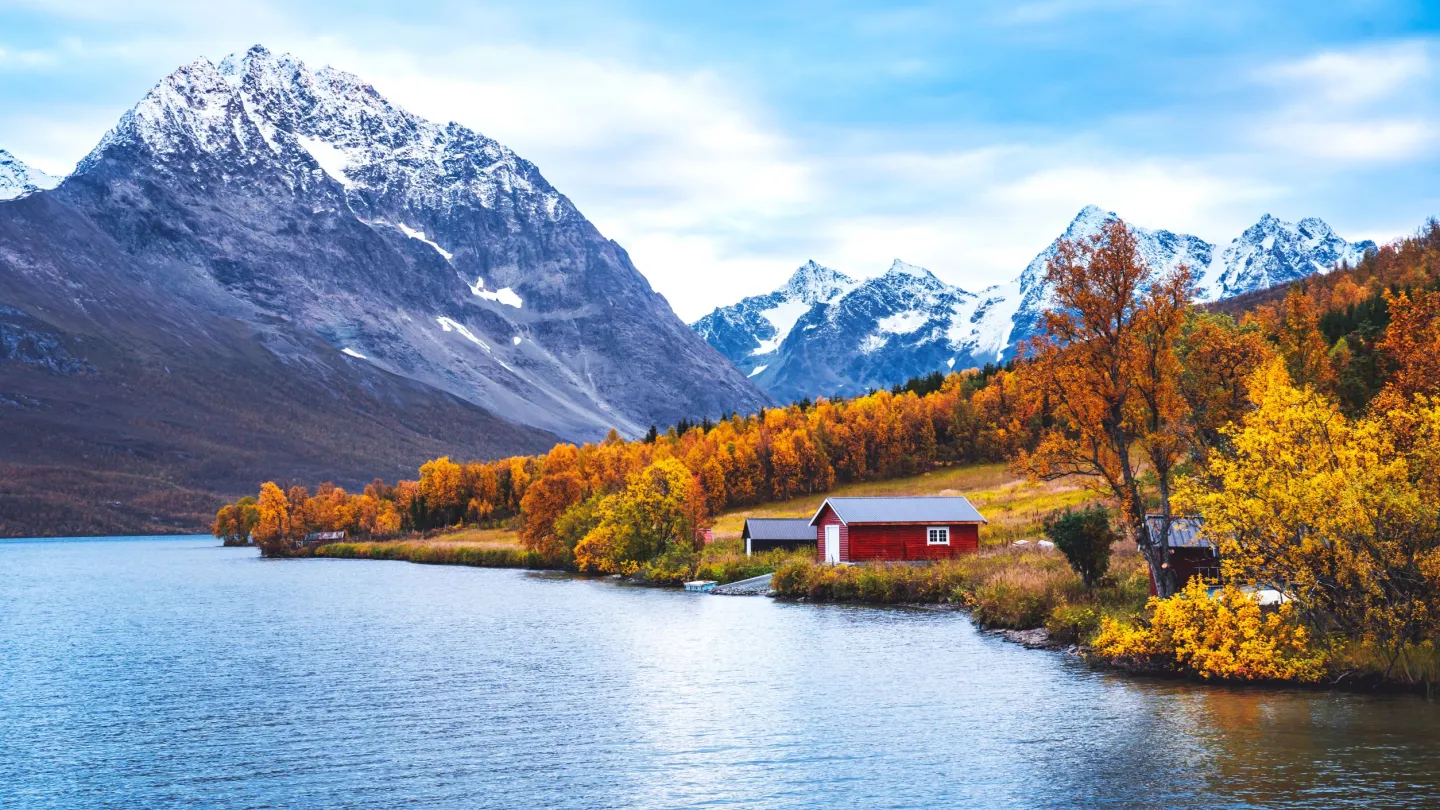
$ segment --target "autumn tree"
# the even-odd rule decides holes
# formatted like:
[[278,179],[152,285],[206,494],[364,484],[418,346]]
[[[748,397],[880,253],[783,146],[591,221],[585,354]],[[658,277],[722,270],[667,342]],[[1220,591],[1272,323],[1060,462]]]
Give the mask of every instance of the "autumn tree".
[[1289,375],[1298,385],[1309,386],[1327,394],[1333,390],[1336,376],[1330,357],[1330,345],[1319,329],[1319,315],[1312,298],[1298,285],[1289,291],[1282,302],[1276,337],[1279,352],[1285,361]]
[[1311,388],[1296,388],[1282,360],[1266,364],[1252,376],[1250,396],[1256,405],[1230,433],[1231,447],[1209,458],[1207,474],[1184,483],[1176,501],[1204,516],[1208,533],[1221,541],[1222,574],[1232,580],[1281,588],[1302,607],[1313,625],[1372,643],[1389,657],[1390,667],[1405,663],[1407,650],[1440,636],[1440,401],[1419,396],[1385,412],[1350,420],[1329,399]]
[[[1143,549],[1162,596],[1175,592],[1175,581],[1169,563],[1169,496],[1175,471],[1188,449],[1190,410],[1180,386],[1181,369],[1177,350],[1191,295],[1191,277],[1186,267],[1158,277],[1141,255],[1134,233],[1121,221],[1111,221],[1090,239],[1062,240],[1047,266],[1046,279],[1053,290],[1053,308],[1044,315],[1044,332],[1028,347],[1034,359],[1024,367],[1032,398],[1045,400],[1052,421],[1035,450],[1021,454],[1016,467],[1043,480],[1073,475],[1095,478],[1119,505],[1125,534]],[[1146,517],[1147,503],[1140,464],[1144,459],[1157,481],[1162,530],[1159,537],[1151,537]]]
[[252,534],[263,555],[269,557],[282,556],[292,548],[290,533],[292,528],[290,517],[290,503],[285,493],[273,482],[265,482],[261,488],[256,507],[258,519]]
[[1390,316],[1390,324],[1378,346],[1389,372],[1389,379],[1375,399],[1372,407],[1379,412],[1396,408],[1404,408],[1416,394],[1435,395],[1440,392],[1440,292],[1422,290],[1411,293],[1385,294]]
[[569,554],[573,547],[562,542],[556,531],[556,521],[568,510],[580,502],[584,495],[581,479],[572,467],[568,469],[562,467],[559,472],[545,474],[529,486],[522,500],[521,506],[524,522],[520,532],[522,541],[527,549],[544,555],[548,559],[560,559]]
[[212,534],[223,541],[224,545],[245,545],[249,543],[251,534],[259,520],[256,497],[246,495],[233,504],[228,504],[220,508],[212,525]]
[[420,467],[419,493],[423,500],[429,523],[438,526],[446,526],[458,522],[465,505],[461,499],[462,467],[447,457],[442,457],[426,463]]
[[629,572],[635,564],[653,559],[671,547],[677,546],[694,548],[698,542],[697,533],[709,521],[703,490],[695,476],[684,464],[675,459],[660,459],[634,476],[622,491],[606,497],[598,506],[599,518],[597,525],[575,546],[576,565],[583,570],[606,573]]

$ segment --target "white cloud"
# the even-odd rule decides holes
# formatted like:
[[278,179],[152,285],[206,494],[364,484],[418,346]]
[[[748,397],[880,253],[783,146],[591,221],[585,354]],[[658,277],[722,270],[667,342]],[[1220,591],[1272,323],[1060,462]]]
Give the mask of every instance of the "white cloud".
[[[279,19],[284,12],[264,9],[258,23],[237,13],[147,0],[145,11],[155,21],[131,40],[61,44],[54,51],[98,71],[110,60],[154,77],[202,53],[216,59],[257,39],[273,49],[357,73],[399,104],[436,121],[456,120],[501,141],[529,159],[607,235],[625,247],[639,268],[687,321],[743,295],[772,289],[809,257],[858,276],[880,273],[896,256],[931,269],[949,281],[974,289],[1013,278],[1086,203],[1102,205],[1141,225],[1191,232],[1213,241],[1228,239],[1267,210],[1291,219],[1326,212],[1312,207],[1317,180],[1346,167],[1415,159],[1435,147],[1434,60],[1426,43],[1406,42],[1314,54],[1224,78],[1234,93],[1205,110],[1182,102],[1175,109],[1141,110],[1122,123],[1101,103],[1087,119],[1011,133],[997,123],[957,116],[929,127],[798,123],[730,74],[651,59],[643,48],[607,48],[537,37],[511,18],[494,18],[466,45],[420,25],[396,24],[383,38],[357,24],[315,26]],[[64,173],[135,99],[117,99],[114,109],[48,106],[0,121],[0,143],[43,170]],[[1030,23],[1063,18],[1078,8],[1122,6],[1130,0],[1043,0],[1019,12]],[[109,3],[66,0],[67,14],[103,18],[113,12]],[[894,26],[931,25],[928,13],[895,13]],[[627,37],[608,30],[595,32],[596,41]],[[1257,87],[1268,96],[1263,107],[1253,103]]]
[[1440,140],[1440,115],[1435,108],[1433,88],[1437,68],[1428,42],[1403,41],[1348,51],[1327,51],[1297,60],[1268,66],[1257,74],[1257,79],[1276,93],[1276,105],[1271,113],[1260,116],[1251,129],[1253,142],[1288,157],[1317,159],[1336,164],[1399,163],[1434,153]]
[[1426,80],[1432,74],[1433,64],[1427,44],[1419,42],[1400,42],[1350,51],[1328,51],[1290,62],[1269,66],[1260,76],[1288,91],[1305,92],[1308,101],[1320,101],[1349,106],[1387,100],[1396,97],[1414,83]]

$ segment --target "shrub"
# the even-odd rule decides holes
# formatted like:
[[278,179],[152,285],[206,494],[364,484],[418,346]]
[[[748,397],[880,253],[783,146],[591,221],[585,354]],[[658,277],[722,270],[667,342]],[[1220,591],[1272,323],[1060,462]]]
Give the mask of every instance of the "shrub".
[[1067,603],[1058,606],[1052,610],[1044,623],[1051,641],[1061,643],[1077,644],[1086,642],[1098,632],[1103,614],[1092,605],[1076,605]]
[[1092,590],[1108,570],[1111,554],[1111,548],[1118,537],[1111,528],[1109,511],[1102,504],[1074,511],[1070,510],[1054,515],[1044,523],[1044,531],[1066,558],[1074,571],[1080,575],[1087,590]]
[[813,547],[792,551],[779,549],[757,553],[751,556],[745,556],[740,541],[718,540],[706,547],[694,572],[694,579],[711,580],[724,584],[774,572],[790,561],[804,561],[813,560],[815,553]]
[[1201,579],[1193,578],[1182,592],[1168,599],[1150,599],[1148,620],[1128,625],[1106,618],[1102,620],[1100,630],[1093,644],[1093,654],[1112,663],[1181,672],[1207,679],[1317,681],[1324,672],[1325,656],[1311,644],[1310,632],[1296,620],[1292,606],[1288,603],[1266,614],[1252,597],[1228,585],[1213,599]]
[[976,621],[983,626],[1016,629],[1030,629],[1044,626],[1050,614],[1064,603],[1084,597],[1082,585],[1057,557],[1043,552],[1021,552],[1013,556],[1011,565],[988,572],[971,590],[966,599]]
[[667,551],[647,563],[640,565],[634,575],[636,580],[654,585],[679,585],[691,579],[700,556],[689,548],[673,543]]

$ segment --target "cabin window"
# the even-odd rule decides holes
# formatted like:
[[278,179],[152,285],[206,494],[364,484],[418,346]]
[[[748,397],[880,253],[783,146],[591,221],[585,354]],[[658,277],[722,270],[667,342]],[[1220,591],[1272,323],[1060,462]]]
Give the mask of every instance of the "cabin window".
[[950,545],[950,531],[949,527],[929,527],[927,530],[927,545]]

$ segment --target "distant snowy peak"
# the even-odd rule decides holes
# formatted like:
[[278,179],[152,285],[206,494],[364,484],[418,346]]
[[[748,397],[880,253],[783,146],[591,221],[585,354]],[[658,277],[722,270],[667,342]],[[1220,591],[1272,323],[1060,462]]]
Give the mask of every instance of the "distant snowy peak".
[[[1041,251],[1014,280],[974,293],[947,284],[925,269],[897,259],[884,274],[839,290],[833,297],[818,296],[804,313],[800,297],[777,292],[718,310],[692,327],[778,399],[787,400],[816,395],[851,394],[935,370],[964,368],[1012,358],[1019,343],[1036,335],[1053,296],[1045,275],[1063,240],[1087,240],[1120,217],[1094,205],[1084,207],[1057,238]],[[1289,224],[1267,215],[1222,250],[1197,236],[1131,225],[1142,257],[1151,269],[1162,274],[1184,266],[1190,268],[1204,300],[1226,298],[1325,271],[1341,263],[1356,264],[1375,244],[1368,242],[1347,243],[1318,218]],[[770,316],[783,310],[788,329],[773,330]]]
[[832,300],[855,286],[855,280],[838,271],[810,260],[796,270],[789,280],[776,293],[789,300],[796,300],[811,304],[826,302]]
[[885,273],[886,276],[911,277],[927,281],[931,279],[937,279],[931,271],[925,268],[905,262],[897,257]]
[[1285,222],[1267,214],[1216,255],[1207,269],[1201,284],[1203,300],[1218,300],[1292,281],[1317,273],[1324,273],[1341,264],[1353,265],[1362,260],[1367,252],[1377,249],[1375,243],[1368,240],[1351,243],[1336,235],[1327,223],[1317,218],[1305,218],[1296,223]]
[[117,145],[143,145],[175,171],[202,171],[213,160],[226,180],[247,170],[270,169],[292,179],[298,189],[310,188],[319,176],[333,180],[357,212],[380,201],[418,209],[442,207],[450,200],[473,200],[489,210],[514,206],[556,221],[574,210],[545,180],[535,166],[497,142],[457,124],[437,125],[391,104],[370,85],[351,74],[326,67],[314,71],[290,55],[276,55],[259,45],[214,64],[203,57],[170,73],[132,109],[81,164],[82,171]]
[[748,297],[735,304],[717,309],[691,326],[695,331],[745,373],[752,376],[759,372],[793,330],[798,320],[815,306],[828,304],[855,289],[858,282],[845,274],[810,260],[798,268],[784,285],[769,294]]
[[14,199],[38,191],[54,188],[61,180],[31,167],[7,151],[0,149],[0,200]]
[[[1197,273],[1210,264],[1213,251],[1212,244],[1194,236],[1132,225],[1141,254],[1151,268],[1160,272],[1172,271],[1183,264]],[[1116,213],[1091,205],[1085,207],[1071,222],[1064,232],[1034,258],[1022,273],[1019,281],[1022,289],[1031,290],[1039,287],[1043,282],[1049,263],[1056,255],[1062,241],[1085,240],[1099,234],[1107,224],[1121,219]]]

